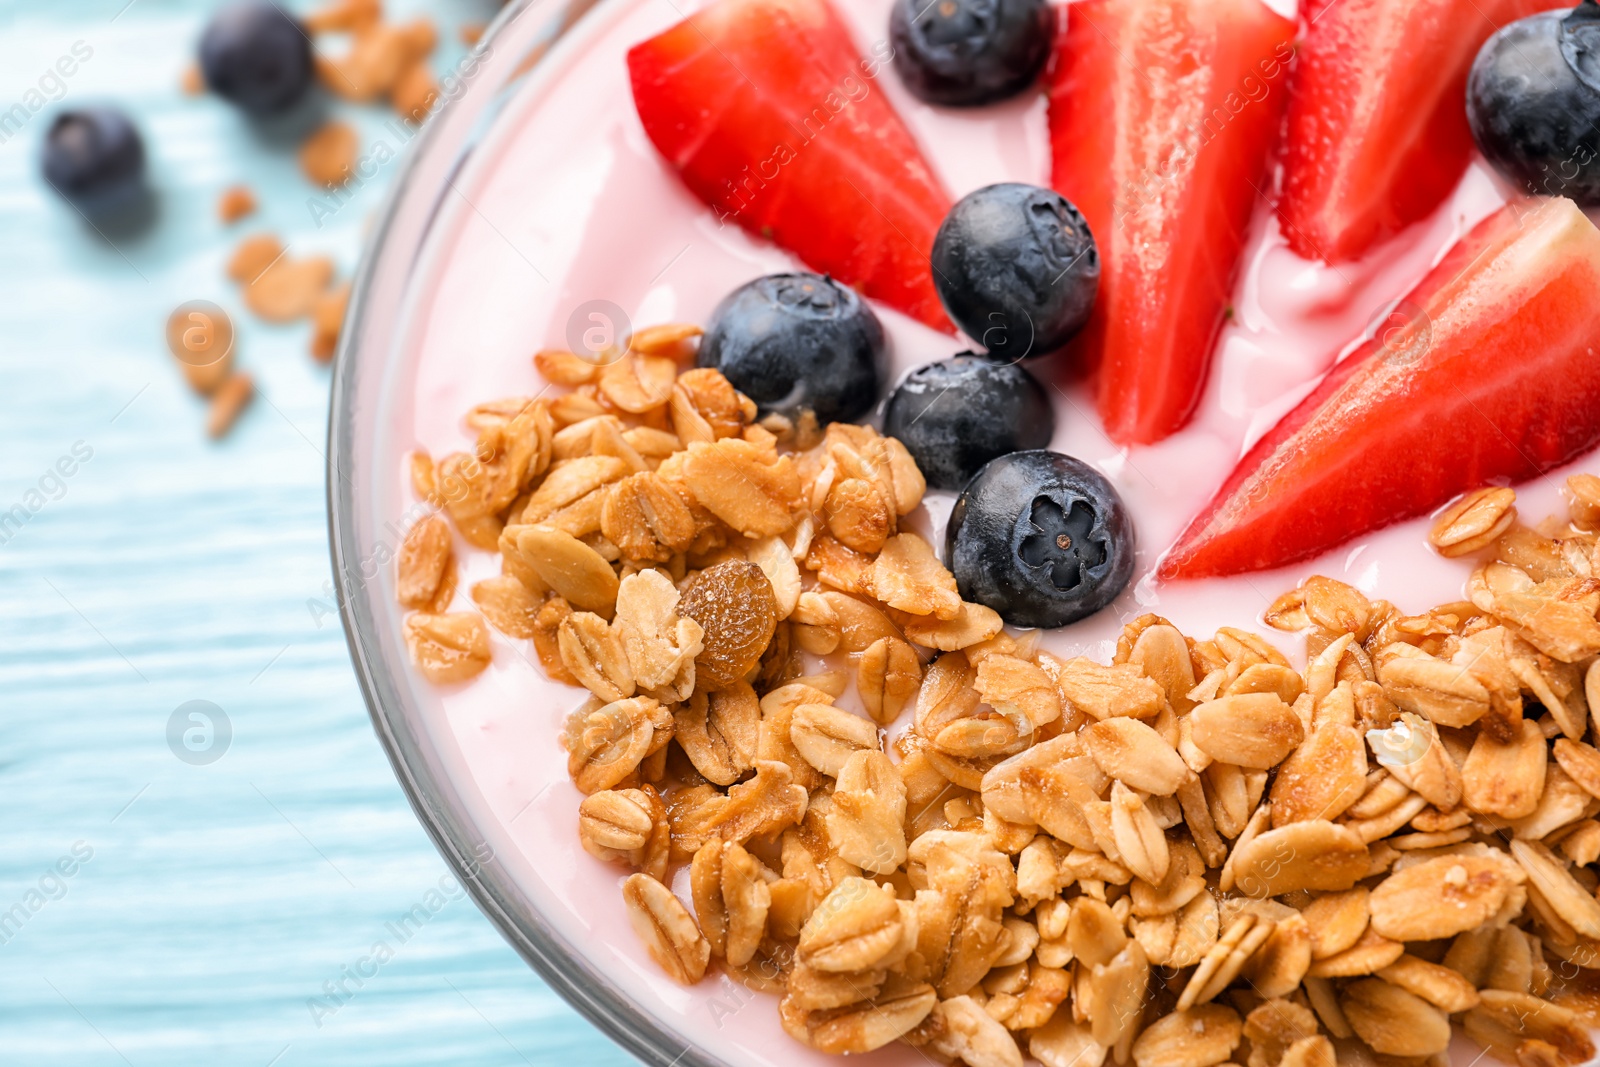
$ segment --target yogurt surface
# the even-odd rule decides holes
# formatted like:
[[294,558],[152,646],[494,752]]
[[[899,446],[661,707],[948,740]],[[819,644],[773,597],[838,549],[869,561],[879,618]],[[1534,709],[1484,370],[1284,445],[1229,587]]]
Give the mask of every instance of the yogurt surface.
[[[722,296],[757,275],[803,267],[786,252],[719,221],[661,162],[634,114],[625,62],[627,48],[675,23],[699,5],[675,0],[609,0],[566,37],[507,102],[465,168],[455,176],[413,286],[401,350],[405,390],[389,400],[395,420],[387,439],[395,482],[380,495],[412,505],[405,455],[418,447],[438,457],[473,445],[461,416],[475,404],[503,396],[536,396],[543,389],[530,360],[537,349],[571,347],[586,329],[627,331],[600,302],[620,308],[635,328],[677,320],[704,324]],[[1101,433],[1090,391],[1056,378],[1050,363],[1029,366],[1053,392],[1058,428],[1051,447],[1096,465],[1119,489],[1135,521],[1139,565],[1134,582],[1114,606],[1081,623],[1043,635],[1043,648],[1108,661],[1125,621],[1155,611],[1194,637],[1226,625],[1258,630],[1303,663],[1302,640],[1264,628],[1259,616],[1274,599],[1313,573],[1338,578],[1412,613],[1461,597],[1471,563],[1440,558],[1426,544],[1427,518],[1401,523],[1301,565],[1226,579],[1158,584],[1150,575],[1160,555],[1220,485],[1244,451],[1315,384],[1470,227],[1504,202],[1488,172],[1475,163],[1445,207],[1356,264],[1331,266],[1305,261],[1285,248],[1268,202],[1260,201],[1205,397],[1190,426],[1154,447],[1118,448]],[[564,719],[588,694],[546,679],[527,643],[494,633],[494,664],[469,684],[439,688],[424,710],[433,740],[469,800],[486,843],[567,941],[688,1044],[731,1062],[760,1065],[838,1062],[791,1041],[779,1027],[775,1002],[714,973],[691,990],[676,986],[649,960],[627,923],[619,887],[627,872],[586,855],[576,840],[579,794],[569,780],[559,735]],[[955,198],[998,180],[1050,184],[1044,95],[965,112],[932,109],[909,97],[887,65],[865,90],[888,95]],[[892,344],[892,377],[972,346],[877,305]],[[889,0],[837,2],[865,56],[887,35]],[[1564,469],[1518,487],[1520,512],[1530,521],[1561,512]],[[499,560],[457,541],[462,611],[472,582],[499,574]],[[939,547],[952,495],[932,491],[910,524]],[[926,1058],[910,1047],[892,1046],[862,1059],[871,1064],[922,1064]],[[674,886],[687,901],[686,872]]]

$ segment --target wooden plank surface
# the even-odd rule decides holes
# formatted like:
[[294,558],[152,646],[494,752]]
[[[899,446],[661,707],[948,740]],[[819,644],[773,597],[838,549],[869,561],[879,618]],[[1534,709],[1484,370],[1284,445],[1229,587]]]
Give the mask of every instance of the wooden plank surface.
[[[240,235],[271,229],[297,254],[331,254],[347,275],[393,164],[363,185],[350,205],[317,226],[289,135],[257,132],[217,101],[184,98],[177,85],[211,2],[166,0],[0,0],[0,113],[44,83],[51,100],[0,145],[0,511],[40,503],[0,550],[0,1063],[34,1065],[586,1064],[594,1067],[631,1062],[543,986],[454,885],[412,816],[373,735],[324,586],[329,577],[322,476],[329,373],[306,356],[307,326],[269,327],[249,317],[221,268]],[[146,231],[98,236],[36,178],[37,147],[53,109],[109,98],[133,111],[146,138],[159,215]],[[193,298],[213,299],[236,317],[241,365],[257,378],[261,394],[229,440],[214,446],[203,437],[204,405],[187,390],[162,346],[163,321],[173,306]],[[217,762],[198,766],[178,759],[166,740],[169,717],[192,699],[215,703],[231,723],[232,741]],[[456,27],[493,14],[490,0],[428,0],[390,9],[433,14],[441,26],[440,71],[461,54]],[[263,211],[232,229],[215,221],[215,194],[237,180],[257,190]],[[47,71],[79,41],[93,51],[58,92]],[[373,145],[389,114],[337,105]]]

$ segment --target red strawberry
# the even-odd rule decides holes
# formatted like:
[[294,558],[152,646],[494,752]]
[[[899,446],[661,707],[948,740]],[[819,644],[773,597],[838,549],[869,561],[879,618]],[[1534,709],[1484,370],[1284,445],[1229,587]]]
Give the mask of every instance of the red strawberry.
[[1474,147],[1464,107],[1466,79],[1474,57],[1490,35],[1504,24],[1551,7],[1549,0],[1476,0],[1468,6],[1453,0],[1326,0],[1311,12],[1292,78],[1279,217],[1286,241],[1300,256],[1338,262],[1357,258],[1377,242],[1432,213],[1450,196],[1467,167]]
[[1154,443],[1181,427],[1193,413],[1205,385],[1211,354],[1226,313],[1242,245],[1264,178],[1268,153],[1279,124],[1294,25],[1257,0],[1081,0],[1063,15],[1049,92],[1054,187],[1082,210],[1099,245],[1104,264],[1096,310],[1077,345],[1084,359],[1099,368],[1099,410],[1109,436],[1121,443]]
[[1470,231],[1399,305],[1408,327],[1369,341],[1334,368],[1319,386],[1250,450],[1206,509],[1190,525],[1160,566],[1163,578],[1217,576],[1270,568],[1315,556],[1364,533],[1428,512],[1463,491],[1492,481],[1525,479],[1560,465],[1600,442],[1600,233],[1569,199],[1515,202]]
[[793,252],[812,269],[826,273],[938,329],[952,330],[933,286],[929,259],[934,237],[952,201],[874,79],[887,64],[883,54],[862,60],[846,27],[826,0],[719,0],[683,22],[630,50],[628,60],[636,109],[652,142],[695,194],[727,218]]

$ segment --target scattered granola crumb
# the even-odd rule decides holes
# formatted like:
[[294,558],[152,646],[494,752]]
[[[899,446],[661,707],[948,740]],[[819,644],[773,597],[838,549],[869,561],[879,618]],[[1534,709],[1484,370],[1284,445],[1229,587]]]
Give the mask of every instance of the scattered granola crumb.
[[350,292],[350,282],[345,282],[317,296],[313,304],[312,316],[314,329],[311,344],[311,355],[320,362],[327,362],[331,360],[336,350],[341,331]]
[[275,236],[268,234],[257,234],[243,239],[236,248],[226,267],[226,272],[231,279],[242,284],[249,285],[284,254],[285,249]]
[[381,0],[341,0],[305,16],[303,22],[310,33],[345,32],[363,29],[372,26],[381,20],[382,14]]
[[375,18],[352,28],[354,37],[344,57],[332,58],[318,55],[317,76],[332,93],[356,102],[371,102],[391,93],[401,78],[412,66],[427,59],[437,46],[438,30],[428,18],[418,18],[400,25],[385,25]]
[[330,363],[337,351],[338,334],[330,335],[319,332],[314,332],[309,347],[310,354],[319,363]]
[[213,439],[219,439],[227,434],[254,396],[254,380],[249,374],[241,372],[228,378],[213,394],[207,421],[207,433]]
[[326,123],[308,137],[301,147],[299,157],[303,171],[313,183],[330,188],[342,185],[349,180],[359,149],[359,139],[356,130],[346,123],[335,120]]
[[317,57],[317,72],[325,87],[337,95],[354,102],[367,103],[385,96],[408,65],[427,54],[419,50],[426,44],[431,51],[425,32],[407,27],[395,27],[378,23],[356,30],[348,53],[339,58]]
[[458,33],[459,40],[464,44],[470,47],[476,45],[483,35],[486,29],[486,24],[479,22],[463,23],[459,28]]
[[406,57],[411,62],[421,61],[429,57],[436,48],[439,35],[436,25],[427,17],[419,17],[397,28]]
[[221,308],[208,301],[191,301],[177,307],[169,317],[166,329],[168,346],[192,388],[202,395],[210,395],[231,375],[233,366],[234,329],[230,318]]
[[420,123],[428,116],[438,96],[438,86],[426,62],[420,60],[410,65],[399,77],[390,92],[390,100],[395,110],[404,118]]
[[259,205],[252,191],[245,185],[236,185],[225,190],[219,198],[217,209],[219,218],[225,223],[232,223],[255,212]]
[[311,314],[318,296],[327,288],[334,274],[334,263],[325,257],[310,257],[298,260],[283,256],[244,287],[244,299],[251,312],[271,322],[290,322]]

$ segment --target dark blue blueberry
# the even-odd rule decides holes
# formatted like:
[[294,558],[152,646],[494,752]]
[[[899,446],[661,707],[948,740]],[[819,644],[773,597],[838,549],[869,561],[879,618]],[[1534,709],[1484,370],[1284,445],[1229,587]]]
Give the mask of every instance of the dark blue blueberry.
[[145,156],[141,137],[129,118],[119,110],[107,107],[93,107],[57,113],[45,136],[42,164],[45,179],[63,196],[88,214],[102,214],[131,200],[143,191]]
[[1004,183],[981,188],[958,201],[941,225],[932,252],[934,280],[943,305],[959,327],[986,349],[989,358],[1003,363],[1049,353],[1062,347],[1087,322],[1098,290],[1101,267],[1095,240],[1079,210],[1054,191],[1020,183]]
[[1479,149],[1498,172],[1528,193],[1568,197],[1586,206],[1600,205],[1600,6],[1587,0],[1574,9],[1545,12],[1506,25],[1487,41],[1475,59],[1468,82],[1467,107],[1470,126]]
[[890,15],[890,34],[896,68],[909,91],[928,103],[952,106],[975,106],[1017,94],[1035,81],[1050,53],[1054,17],[1048,0],[896,0]]
[[715,368],[765,412],[783,415],[799,424],[809,413],[819,424],[856,419],[868,412],[877,401],[886,340],[880,322],[858,294],[828,277],[804,272],[763,276],[733,291],[717,306],[699,349],[698,366]]
[[985,464],[1003,455],[1046,447],[1054,434],[1055,416],[1047,392],[1028,372],[1013,364],[1000,364],[969,353],[921,367],[907,375],[889,398],[885,415],[885,434],[899,439],[913,456],[931,488],[960,490]]
[[1134,569],[1135,548],[1133,527],[1117,492],[1099,473],[1077,459],[1049,451],[1027,451],[998,458],[984,467],[959,496],[947,528],[946,555],[964,599],[995,609],[1009,625],[1050,629],[1078,621],[1109,605],[1125,589]]
[[270,0],[242,0],[218,11],[207,26],[200,41],[200,63],[207,86],[232,103],[258,116],[285,112],[303,96],[313,79],[311,44],[304,25]]

